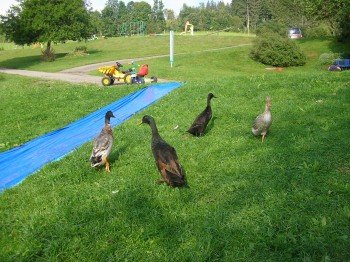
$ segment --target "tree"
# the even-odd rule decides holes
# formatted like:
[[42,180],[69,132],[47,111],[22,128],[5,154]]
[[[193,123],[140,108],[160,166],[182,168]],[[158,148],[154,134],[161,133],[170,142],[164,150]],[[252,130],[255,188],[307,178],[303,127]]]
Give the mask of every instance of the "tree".
[[152,33],[157,32],[161,32],[165,29],[166,25],[164,14],[164,5],[161,0],[154,0],[154,2],[150,16],[150,24],[148,27],[148,31]]
[[90,11],[90,19],[92,27],[92,32],[93,34],[102,35],[103,28],[103,24],[101,14],[99,11]]
[[117,32],[117,24],[119,16],[119,5],[118,0],[108,0],[104,8],[101,12],[101,16],[103,24],[103,29],[104,35],[109,36],[115,36]]
[[231,5],[231,6],[233,10],[233,14],[245,19],[248,33],[249,33],[251,28],[256,29],[260,21],[262,20],[261,17],[263,2],[262,0],[232,0]]
[[76,40],[87,39],[91,34],[91,26],[87,6],[83,0],[58,0],[54,1],[40,0],[25,0],[20,2],[19,6],[13,6],[7,11],[7,15],[1,16],[4,32],[7,38],[19,45],[30,44],[37,42],[47,42],[46,52],[51,53],[51,42],[63,42],[67,40]]
[[174,11],[171,9],[166,9],[164,10],[164,14],[166,21],[166,30],[176,30],[178,27],[178,20],[176,19]]
[[331,0],[333,1],[325,0],[317,0],[319,1],[311,0],[298,0],[303,7],[302,11],[308,19],[312,19],[318,21],[323,21],[329,24],[332,30],[334,35],[338,35],[341,40],[350,40],[350,2],[342,0]]

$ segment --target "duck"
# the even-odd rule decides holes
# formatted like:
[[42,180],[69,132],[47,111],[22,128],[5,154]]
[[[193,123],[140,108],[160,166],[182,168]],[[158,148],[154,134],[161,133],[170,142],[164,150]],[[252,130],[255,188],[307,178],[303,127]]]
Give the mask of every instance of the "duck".
[[269,129],[272,123],[272,116],[270,108],[271,108],[271,98],[269,97],[266,98],[265,110],[262,114],[258,115],[253,123],[252,129],[252,133],[256,136],[262,136],[262,142],[264,142],[264,140]]
[[110,173],[110,164],[108,158],[112,148],[114,138],[113,136],[113,132],[110,123],[110,118],[115,117],[112,111],[108,111],[105,115],[105,124],[102,130],[98,136],[94,139],[92,152],[90,157],[91,167],[95,167],[95,168],[99,166],[105,165],[105,170]]
[[148,115],[144,115],[140,124],[147,124],[150,126],[152,133],[151,148],[155,161],[157,167],[160,173],[162,178],[157,183],[165,183],[172,187],[186,187],[187,183],[184,172],[183,168],[179,162],[177,154],[175,148],[168,144],[159,134],[155,121],[153,117]]
[[211,100],[213,98],[217,98],[213,93],[209,93],[207,97],[207,105],[205,109],[198,115],[191,126],[187,131],[189,133],[195,136],[202,136],[204,133],[207,126],[209,122],[212,117]]

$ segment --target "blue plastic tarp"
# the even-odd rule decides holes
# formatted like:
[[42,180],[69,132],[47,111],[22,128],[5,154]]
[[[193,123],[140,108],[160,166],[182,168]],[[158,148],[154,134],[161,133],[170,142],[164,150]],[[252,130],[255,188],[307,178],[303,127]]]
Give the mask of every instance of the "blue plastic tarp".
[[111,125],[113,127],[122,123],[136,113],[150,105],[173,90],[183,85],[177,82],[171,82],[169,83],[155,84],[142,89],[126,96],[121,99],[90,114],[62,128],[41,136],[13,149],[0,153],[0,191],[15,185],[22,181],[26,177],[38,170],[46,164],[59,159],[80,146],[96,137],[103,127],[105,114],[110,109],[116,117],[111,119]]

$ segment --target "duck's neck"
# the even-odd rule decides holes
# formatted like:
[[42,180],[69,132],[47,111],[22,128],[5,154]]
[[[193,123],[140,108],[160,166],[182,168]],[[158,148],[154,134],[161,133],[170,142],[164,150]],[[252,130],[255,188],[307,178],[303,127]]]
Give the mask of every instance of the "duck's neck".
[[211,97],[208,97],[207,100],[207,106],[210,107]]
[[268,113],[270,112],[270,105],[266,104],[268,105],[265,105],[265,111],[263,112]]
[[105,117],[105,125],[110,125],[110,118],[109,117]]
[[150,125],[152,133],[152,138],[155,139],[160,138],[160,136],[156,125],[155,122],[151,121],[149,125]]

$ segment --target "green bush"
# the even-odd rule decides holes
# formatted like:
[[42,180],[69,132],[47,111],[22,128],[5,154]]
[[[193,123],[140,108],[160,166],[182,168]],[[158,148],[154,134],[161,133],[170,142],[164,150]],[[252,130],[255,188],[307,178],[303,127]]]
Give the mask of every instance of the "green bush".
[[295,66],[299,66],[304,65],[306,61],[306,57],[297,44],[291,40],[285,37],[283,37],[277,34],[271,34],[269,35],[261,36],[257,37],[254,43],[250,53],[251,57],[255,60],[267,65],[284,67]]
[[71,55],[76,56],[84,56],[88,54],[87,47],[85,46],[77,46],[74,50],[72,54],[71,52]]
[[75,52],[80,52],[87,53],[87,46],[77,46],[74,51]]
[[272,34],[277,34],[283,37],[287,36],[287,31],[285,26],[284,25],[274,21],[270,21],[268,22],[263,23],[257,28],[256,33],[257,36],[262,36]]
[[333,52],[329,53],[323,53],[319,56],[319,60],[322,65],[328,65],[333,64],[336,59],[340,58],[340,55],[336,53],[332,53]]
[[323,23],[316,26],[307,28],[306,28],[304,33],[306,37],[311,38],[322,38],[332,36],[332,34],[331,30],[329,26]]

